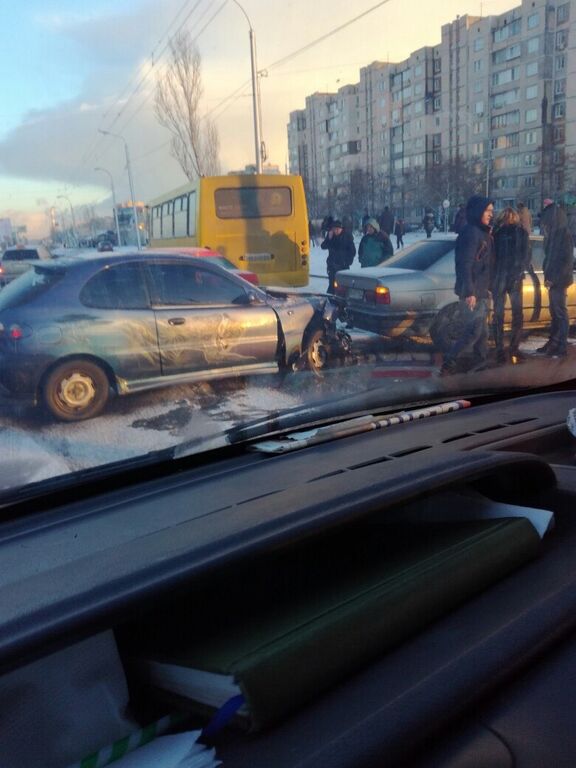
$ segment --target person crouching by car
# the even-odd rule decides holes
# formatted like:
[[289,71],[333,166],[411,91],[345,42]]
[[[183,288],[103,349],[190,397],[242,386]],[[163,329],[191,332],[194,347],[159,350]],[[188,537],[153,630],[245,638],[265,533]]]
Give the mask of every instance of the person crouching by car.
[[366,224],[366,232],[360,242],[358,252],[359,260],[361,267],[370,267],[379,265],[388,258],[393,255],[394,251],[392,243],[388,234],[384,232],[380,231],[380,227],[376,219],[370,218]]
[[[467,224],[456,240],[455,249],[455,267],[456,273],[455,292],[459,299],[459,311],[461,326],[460,335],[446,354],[440,370],[441,375],[453,374],[460,370],[481,370],[486,367],[488,344],[488,330],[489,288],[494,249],[491,229],[494,207],[493,202],[486,197],[475,195],[469,199],[466,206]],[[463,361],[468,361],[465,367]]]
[[506,207],[498,217],[494,231],[494,244],[495,256],[491,282],[491,290],[493,302],[493,330],[496,349],[497,363],[505,363],[507,358],[504,349],[504,313],[506,297],[510,297],[512,316],[512,325],[509,346],[510,361],[517,362],[520,358],[519,347],[523,325],[523,280],[530,263],[529,239],[528,234],[521,223],[519,214],[512,207]]
[[572,284],[574,263],[573,250],[573,242],[565,212],[550,199],[546,199],[540,221],[541,231],[544,235],[544,259],[543,263],[544,283],[548,290],[551,323],[549,339],[544,346],[536,350],[536,354],[543,354],[549,357],[564,357],[567,353],[569,325],[569,318],[567,308],[567,288]]
[[329,282],[327,293],[334,294],[335,290],[334,282],[336,272],[342,270],[349,269],[354,259],[356,252],[352,234],[344,229],[340,220],[334,220],[325,238],[321,244],[321,249],[328,250],[327,265],[327,271]]

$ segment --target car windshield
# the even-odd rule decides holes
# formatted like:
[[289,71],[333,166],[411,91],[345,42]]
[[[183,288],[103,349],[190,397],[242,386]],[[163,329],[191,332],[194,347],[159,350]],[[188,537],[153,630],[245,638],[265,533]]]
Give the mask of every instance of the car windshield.
[[133,0],[93,2],[31,0],[10,5],[3,18],[3,118],[0,133],[0,437],[5,469],[0,466],[0,495],[5,498],[76,484],[86,471],[100,475],[277,437],[287,430],[453,402],[508,397],[548,387],[570,387],[576,370],[576,285],[573,280],[576,221],[576,125],[572,113],[575,7],[572,1],[553,7],[527,0],[454,1],[422,6],[415,1],[286,3],[245,0],[221,3]]
[[404,253],[401,249],[386,265],[398,268],[420,271],[426,270],[434,264],[442,257],[453,250],[456,242],[452,239],[443,241],[433,241],[429,243],[420,243],[408,248]]

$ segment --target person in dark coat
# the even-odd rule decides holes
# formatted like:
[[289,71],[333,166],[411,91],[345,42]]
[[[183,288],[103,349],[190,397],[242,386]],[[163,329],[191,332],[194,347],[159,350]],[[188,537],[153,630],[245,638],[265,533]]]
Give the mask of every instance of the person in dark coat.
[[379,220],[380,231],[387,234],[389,237],[392,233],[394,228],[394,215],[390,210],[388,206],[385,206]]
[[519,214],[512,207],[506,207],[499,216],[494,231],[494,249],[495,255],[491,280],[491,290],[493,301],[493,329],[497,360],[500,364],[507,361],[504,349],[504,312],[507,295],[509,295],[512,313],[512,325],[509,346],[509,354],[512,362],[517,362],[521,357],[519,350],[523,324],[523,280],[530,263],[529,239],[528,234],[521,223]]
[[[456,280],[454,290],[459,299],[459,312],[461,320],[461,331],[458,338],[446,354],[440,371],[441,375],[456,373],[459,368],[466,370],[480,370],[486,367],[488,331],[487,327],[490,279],[493,259],[493,243],[491,228],[494,207],[492,201],[486,197],[475,195],[469,199],[466,206],[467,224],[456,240],[455,249],[455,258]],[[464,362],[469,360],[468,364],[464,368]]]
[[466,225],[467,221],[466,216],[466,209],[464,203],[460,203],[454,217],[452,228],[452,231],[457,234],[461,233]]
[[540,218],[541,231],[544,235],[544,259],[543,263],[544,283],[548,290],[551,324],[549,338],[545,345],[537,350],[537,354],[543,354],[549,357],[564,357],[567,353],[569,325],[567,306],[567,288],[573,281],[574,258],[573,253],[573,242],[564,210],[548,198],[544,203],[545,207]]
[[340,220],[334,220],[329,231],[321,244],[321,249],[328,250],[327,265],[327,271],[329,282],[327,293],[334,294],[335,290],[334,281],[336,272],[342,270],[349,269],[354,259],[356,252],[352,234],[344,229]]
[[371,217],[366,224],[366,233],[360,242],[358,251],[359,261],[362,268],[367,267],[376,266],[384,261],[388,258],[393,255],[394,250],[389,237],[386,232],[381,232],[378,222]]
[[403,237],[405,232],[405,228],[404,219],[398,218],[395,225],[394,229],[394,233],[396,237],[397,249],[404,246]]
[[432,232],[435,226],[434,214],[431,209],[427,209],[424,216],[422,223],[423,228],[426,232],[427,238],[431,238]]

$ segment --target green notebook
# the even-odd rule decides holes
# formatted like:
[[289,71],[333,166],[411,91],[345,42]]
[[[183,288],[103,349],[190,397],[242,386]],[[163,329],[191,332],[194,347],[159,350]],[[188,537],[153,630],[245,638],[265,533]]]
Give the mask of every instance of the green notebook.
[[268,726],[358,670],[429,623],[536,555],[541,541],[532,524],[522,517],[453,523],[367,524],[343,529],[266,554],[207,583],[202,590],[176,601],[161,614],[154,613],[155,622],[138,628],[139,648],[146,637],[146,647],[137,667],[151,685],[216,709],[241,691],[246,702],[240,713],[253,730]]

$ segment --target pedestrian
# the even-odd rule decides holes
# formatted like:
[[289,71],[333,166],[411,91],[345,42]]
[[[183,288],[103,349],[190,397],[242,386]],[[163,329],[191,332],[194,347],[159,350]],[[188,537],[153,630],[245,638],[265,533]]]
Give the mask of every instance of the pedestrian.
[[389,236],[391,235],[394,229],[394,214],[390,211],[389,206],[385,206],[379,220],[379,225],[381,233],[385,233]]
[[431,238],[432,232],[435,226],[434,214],[432,210],[428,208],[425,213],[422,223],[423,228],[426,232],[427,238]]
[[527,207],[524,202],[520,201],[517,204],[517,209],[519,216],[521,226],[525,229],[529,236],[532,232],[533,225],[531,212]]
[[564,210],[550,198],[544,200],[544,208],[540,217],[540,225],[544,238],[544,259],[543,264],[544,284],[548,291],[551,320],[550,333],[547,342],[535,352],[551,357],[564,357],[567,353],[569,322],[567,307],[567,290],[573,279],[574,258],[573,253],[573,242]]
[[370,218],[366,225],[366,233],[362,238],[359,245],[358,254],[361,267],[370,267],[379,265],[388,258],[393,255],[394,249],[391,241],[387,233],[381,232],[379,224],[374,218]]
[[467,223],[466,216],[466,209],[464,203],[460,203],[454,217],[452,228],[452,231],[457,234],[460,234],[463,230]]
[[523,325],[523,280],[530,263],[529,239],[528,234],[520,222],[520,215],[511,207],[506,207],[498,217],[494,231],[494,260],[490,286],[493,302],[493,330],[497,363],[504,363],[507,359],[504,347],[504,314],[506,299],[509,296],[512,314],[512,325],[508,351],[511,362],[518,362],[522,357],[519,348]]
[[333,220],[331,227],[321,245],[321,249],[328,250],[327,265],[327,271],[329,282],[327,293],[334,294],[335,290],[334,281],[336,272],[342,270],[349,269],[354,259],[356,252],[352,234],[344,229],[341,220]]
[[367,233],[366,232],[366,226],[371,217],[367,209],[364,209],[364,213],[361,220],[361,229],[363,234]]
[[317,247],[316,236],[316,232],[315,227],[313,222],[310,218],[309,221],[309,236],[310,242],[313,247]]
[[455,261],[456,279],[454,291],[458,297],[461,328],[459,336],[446,354],[440,370],[441,376],[456,373],[459,369],[478,371],[486,367],[488,347],[488,333],[487,326],[489,295],[489,286],[493,257],[493,241],[491,231],[491,224],[494,208],[493,202],[486,197],[475,195],[468,200],[466,207],[467,225],[456,239],[455,250]]
[[397,249],[404,246],[403,237],[405,232],[405,228],[404,219],[398,218],[395,225],[394,232],[396,237]]

